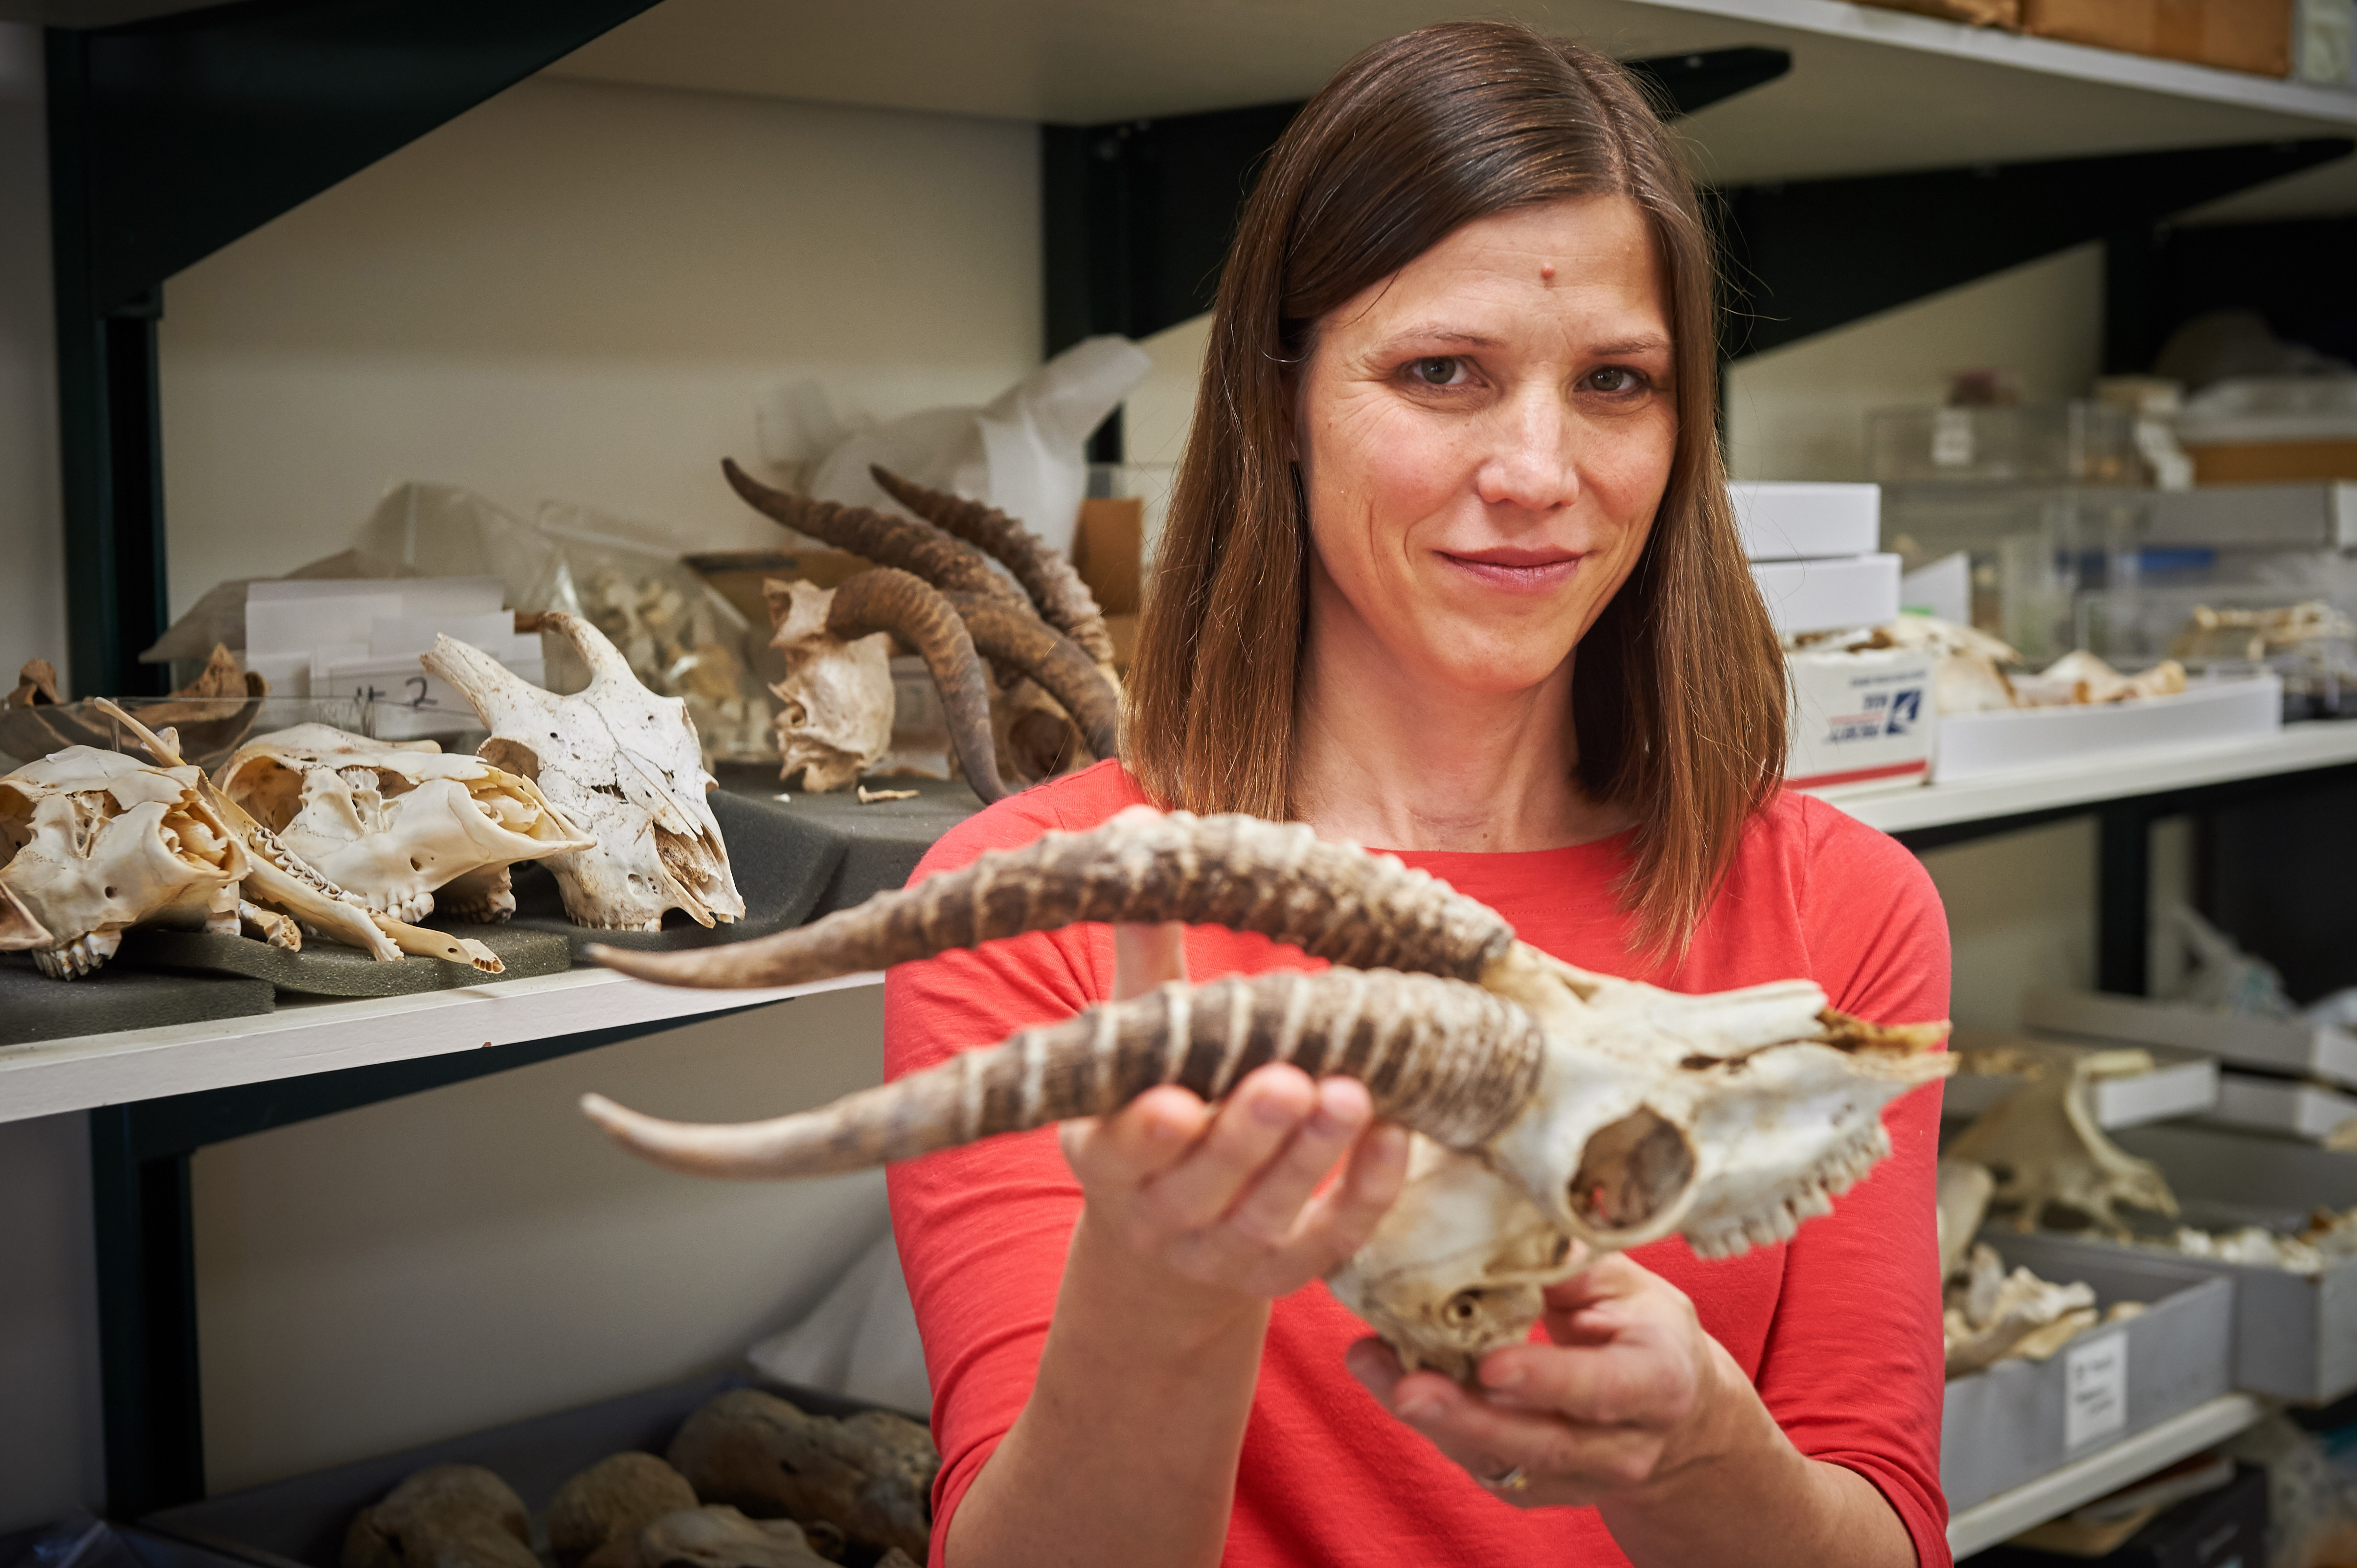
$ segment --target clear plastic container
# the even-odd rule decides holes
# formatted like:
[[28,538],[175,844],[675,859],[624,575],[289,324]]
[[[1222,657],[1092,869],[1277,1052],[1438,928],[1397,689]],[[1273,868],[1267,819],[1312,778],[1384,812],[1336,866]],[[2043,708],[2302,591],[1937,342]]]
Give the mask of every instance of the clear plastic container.
[[1932,482],[1947,484],[2138,486],[2147,482],[2147,467],[2137,449],[2134,412],[2118,406],[2083,400],[2063,403],[1991,407],[1917,407],[1878,411],[1867,415],[1868,477],[1886,485]]
[[2312,586],[2224,584],[2213,581],[2137,585],[2081,596],[2075,623],[2081,644],[2114,663],[2175,658],[2196,679],[2273,672],[2284,681],[2285,719],[2357,717],[2357,631],[2344,605],[2317,595]]
[[2046,662],[2073,649],[2072,607],[2078,596],[2133,580],[2135,560],[2148,522],[2151,491],[2118,489],[1924,482],[1885,486],[1882,501],[1882,542],[1911,572],[1958,552],[1968,558],[1972,625],[2008,642],[2034,664]]

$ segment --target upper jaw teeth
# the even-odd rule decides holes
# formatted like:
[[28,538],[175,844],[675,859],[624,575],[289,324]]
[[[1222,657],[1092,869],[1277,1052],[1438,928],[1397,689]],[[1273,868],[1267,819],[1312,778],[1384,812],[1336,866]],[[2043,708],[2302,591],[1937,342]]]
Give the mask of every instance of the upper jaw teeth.
[[39,972],[49,978],[70,980],[93,972],[103,965],[119,950],[121,936],[119,932],[100,931],[89,933],[53,949],[35,952],[34,961]]

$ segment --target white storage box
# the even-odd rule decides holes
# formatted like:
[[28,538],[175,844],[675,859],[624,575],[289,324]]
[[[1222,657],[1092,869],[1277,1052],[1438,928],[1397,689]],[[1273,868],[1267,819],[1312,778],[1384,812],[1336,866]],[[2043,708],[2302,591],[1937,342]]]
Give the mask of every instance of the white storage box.
[[[2099,1127],[2116,1129],[2212,1112],[2219,1102],[2221,1074],[2215,1058],[2155,1048],[2156,1065],[2151,1072],[2100,1079],[2090,1085],[2090,1107]],[[2021,1078],[1960,1072],[1947,1080],[1942,1101],[1943,1118],[1969,1119],[1989,1109],[2022,1085]],[[1974,1031],[1960,1028],[1951,1041],[1951,1050],[1970,1050],[2003,1043],[2001,1039],[1974,1039]],[[2052,1049],[2059,1042],[2023,1040]],[[2100,1049],[2104,1047],[2067,1047],[2063,1049]]]
[[[2042,1232],[2032,1237],[2005,1237],[2000,1249],[2048,1278],[2071,1279],[2072,1270],[2121,1258],[2158,1259],[2234,1282],[2233,1387],[2254,1392],[2321,1405],[2357,1390],[2357,1259],[2333,1263],[2313,1275],[2271,1266],[2195,1258],[2086,1237]],[[2297,1232],[2312,1208],[2357,1206],[2357,1157],[2289,1141],[2217,1130],[2156,1126],[2124,1131],[2115,1140],[2129,1153],[2159,1163],[2191,1224],[2216,1230],[2254,1224]]]
[[2281,730],[2282,682],[2276,676],[2200,682],[2179,695],[2124,703],[2007,710],[1948,715],[1943,723],[1932,778],[1939,782],[1968,779],[2108,754],[2160,747],[2223,743],[2274,735]]
[[1872,553],[1878,546],[1880,488],[1873,484],[1812,482],[1752,481],[1730,483],[1728,489],[1747,556],[1758,562],[1824,557],[1849,557]]
[[1900,608],[1900,558],[1897,554],[1878,553],[1830,558],[1752,563],[1751,570],[1780,635],[1869,627],[1896,618]]
[[2222,1124],[2321,1142],[2357,1115],[2357,1097],[2321,1085],[2229,1071],[2222,1076],[2218,1101],[2207,1119]]
[[2104,1309],[2121,1300],[2148,1304],[2147,1311],[2121,1323],[2098,1326],[2072,1341],[2047,1361],[2003,1360],[1984,1371],[1948,1381],[1943,1407],[1941,1459],[1943,1488],[1952,1513],[2040,1477],[2065,1463],[2086,1456],[2228,1391],[2234,1317],[2234,1294],[2229,1283],[2169,1257],[2117,1249],[2104,1253],[2057,1255],[2040,1249],[2045,1238],[1984,1233],[2010,1266],[2025,1265],[2055,1283],[2086,1282]]
[[2357,1088],[2357,1037],[2340,1026],[2296,1019],[2276,1020],[2127,996],[2040,988],[2026,993],[2020,1006],[2024,1027],[2132,1044],[2176,1047],[2285,1074],[2317,1077]]
[[1938,716],[1932,683],[1933,659],[1927,653],[1889,649],[1861,653],[1801,652],[1788,656],[1794,699],[1786,777],[1792,788],[1808,789],[1852,784],[1920,782],[1927,772],[1936,741]]

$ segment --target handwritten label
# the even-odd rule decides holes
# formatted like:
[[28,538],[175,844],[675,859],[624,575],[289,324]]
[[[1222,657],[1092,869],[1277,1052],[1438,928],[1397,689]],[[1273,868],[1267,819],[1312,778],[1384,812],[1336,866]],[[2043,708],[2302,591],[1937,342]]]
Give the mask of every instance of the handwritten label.
[[2124,1431],[2127,1415],[2127,1342],[2126,1333],[2114,1333],[2079,1341],[2066,1350],[2065,1451],[2074,1451]]

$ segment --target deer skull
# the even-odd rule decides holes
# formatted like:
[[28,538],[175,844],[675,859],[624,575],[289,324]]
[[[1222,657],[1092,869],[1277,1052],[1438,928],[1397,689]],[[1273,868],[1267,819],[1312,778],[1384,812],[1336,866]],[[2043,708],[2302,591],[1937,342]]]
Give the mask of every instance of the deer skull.
[[1366,1247],[1335,1276],[1340,1296],[1389,1337],[1405,1362],[1465,1373],[1481,1351],[1524,1337],[1538,1310],[1538,1287],[1605,1253],[1680,1232],[1706,1257],[1785,1239],[1889,1150],[1880,1110],[1907,1089],[1945,1074],[1944,1024],[1878,1028],[1832,1011],[1816,985],[1793,981],[1695,997],[1577,970],[1522,943],[1494,911],[1389,858],[1318,842],[1308,827],[1138,810],[1084,834],[1056,833],[792,931],[731,947],[666,955],[595,951],[608,964],[646,979],[702,985],[773,985],[871,969],[1028,931],[1094,921],[1217,923],[1293,944],[1335,967],[1214,981],[1100,1007],[812,1112],[731,1128],[657,1122],[591,1096],[584,1108],[625,1146],[677,1169],[719,1175],[805,1176],[844,1171],[1118,1107],[1157,1082],[1177,1082],[1211,1100],[1269,1060],[1364,1079],[1378,1112],[1428,1139],[1410,1186]]
[[491,734],[478,754],[494,766],[533,782],[562,819],[594,837],[595,847],[552,854],[546,861],[557,879],[567,914],[576,924],[604,929],[656,930],[668,908],[680,908],[704,926],[741,918],[746,907],[733,882],[720,830],[704,797],[717,782],[704,768],[697,736],[681,698],[657,696],[638,682],[620,653],[597,628],[575,615],[552,613],[542,624],[565,635],[591,671],[590,684],[579,693],[560,696],[532,685],[479,650],[444,636],[421,661],[465,696]]
[[232,757],[218,779],[221,789],[306,861],[374,909],[412,923],[442,908],[444,914],[480,920],[502,919],[514,911],[507,868],[520,861],[593,849],[596,842],[566,822],[533,782],[471,756],[443,754],[433,740],[397,744],[363,738],[322,725],[303,725],[249,742]]
[[113,750],[72,745],[0,779],[0,950],[31,950],[42,973],[67,980],[95,971],[118,950],[123,931],[141,923],[238,929],[238,885],[247,871],[247,859],[237,839],[204,800],[198,768],[152,767]]

